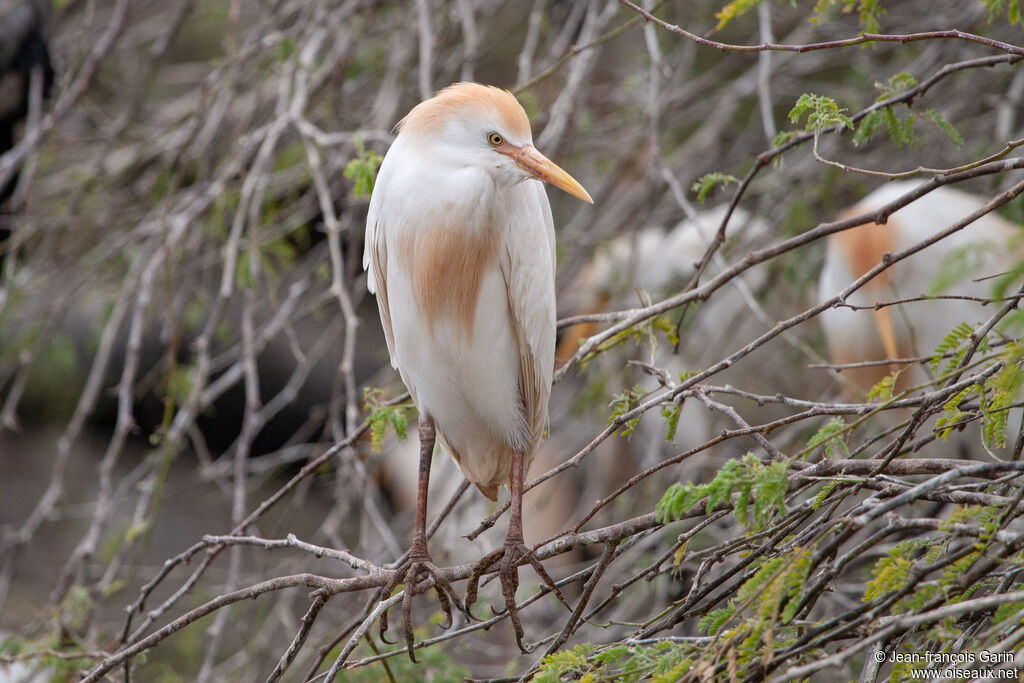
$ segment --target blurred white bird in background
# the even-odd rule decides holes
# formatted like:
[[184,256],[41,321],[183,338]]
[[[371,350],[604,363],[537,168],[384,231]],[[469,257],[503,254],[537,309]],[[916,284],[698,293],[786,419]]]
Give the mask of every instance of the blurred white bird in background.
[[[990,213],[929,247],[893,264],[847,298],[846,303],[860,308],[928,294],[991,298],[997,275],[1013,272],[1020,260],[1021,228],[994,213]],[[832,363],[843,365],[898,358],[929,356],[957,324],[964,322],[974,326],[988,319],[995,311],[974,300],[940,298],[872,309],[829,308],[820,315]],[[818,290],[818,302],[829,299],[883,260],[884,253],[897,253],[928,238],[984,206],[985,199],[943,185],[892,214],[885,225],[865,224],[830,236]],[[841,219],[876,210],[917,188],[918,182],[910,181],[885,184],[843,213]],[[843,369],[842,374],[861,397],[888,374],[906,365],[884,363]],[[927,380],[923,368],[917,365],[905,369],[898,380],[899,389]]]
[[[686,325],[677,348],[663,339],[655,344],[653,334],[648,342],[607,351],[589,363],[587,375],[563,380],[562,386],[571,385],[571,391],[560,391],[555,398],[566,398],[551,408],[560,420],[574,418],[580,395],[587,392],[581,385],[586,379],[608,384],[610,393],[638,385],[645,393],[657,389],[660,380],[647,369],[627,362],[634,359],[667,374],[674,380],[684,373],[699,371],[718,360],[724,348],[756,337],[773,324],[756,301],[767,280],[767,268],[754,268],[731,281],[702,306],[686,313]],[[615,237],[598,247],[590,261],[581,269],[574,286],[565,292],[564,309],[589,314],[640,306],[674,294],[693,276],[696,266],[714,240],[729,207],[725,204],[697,211],[673,226],[652,225]],[[608,494],[625,478],[665,457],[694,447],[712,438],[712,416],[704,406],[689,400],[684,402],[675,437],[667,442],[665,420],[654,410],[643,416],[627,442],[619,439],[602,445],[619,451],[614,458],[597,458],[593,467],[616,467],[616,471],[597,476],[599,491],[584,496],[584,500]],[[769,237],[769,223],[737,206],[729,219],[727,244],[709,268],[710,275]],[[566,361],[598,327],[594,322],[580,322],[566,329],[555,356]],[[599,423],[560,430],[569,434],[587,434],[607,421],[607,406],[601,405],[595,418]],[[716,375],[716,382],[737,381],[736,373],[727,372]],[[743,367],[738,376],[746,376]]]
[[[392,364],[398,369],[419,411],[420,458],[414,535],[407,562],[385,587],[385,595],[404,582],[403,614],[406,638],[412,658],[411,598],[431,577],[450,626],[452,604],[462,607],[443,571],[433,564],[426,546],[426,507],[431,458],[436,438],[458,463],[464,475],[493,501],[501,484],[511,491],[510,521],[504,545],[478,562],[467,591],[466,608],[474,602],[480,575],[498,562],[501,588],[521,649],[523,630],[514,605],[519,563],[526,557],[553,589],[553,583],[525,545],[522,530],[523,478],[546,426],[555,350],[555,239],[551,211],[543,185],[528,180],[543,180],[591,204],[591,197],[579,183],[534,148],[528,116],[511,92],[474,83],[457,83],[414,107],[398,126],[399,132],[381,165],[368,211],[364,258],[370,291],[375,293]],[[386,613],[381,620],[381,634],[387,629]]]

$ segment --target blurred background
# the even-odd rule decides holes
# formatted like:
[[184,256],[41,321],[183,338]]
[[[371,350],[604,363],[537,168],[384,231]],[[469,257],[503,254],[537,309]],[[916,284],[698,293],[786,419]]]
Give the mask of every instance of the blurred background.
[[[576,177],[596,199],[593,207],[551,191],[558,243],[559,364],[573,359],[553,391],[550,432],[529,475],[532,480],[576,455],[576,462],[526,495],[526,542],[536,544],[576,527],[597,528],[652,512],[669,483],[709,481],[725,463],[764,446],[749,435],[721,432],[780,420],[767,434],[778,453],[799,454],[827,418],[783,419],[808,407],[866,402],[866,395],[833,369],[820,315],[811,314],[699,379],[720,410],[694,396],[666,401],[608,430],[609,420],[716,364],[817,303],[826,239],[786,242],[840,216],[887,180],[816,160],[804,124],[788,116],[803,93],[827,96],[849,117],[916,87],[915,97],[886,109],[871,131],[823,132],[818,156],[860,169],[892,173],[966,166],[1022,143],[1024,80],[1019,54],[961,39],[882,42],[806,52],[738,52],[707,47],[648,22],[624,2],[595,0],[373,2],[368,0],[0,0],[0,420],[0,622],[10,659],[46,680],[68,680],[211,598],[274,577],[301,572],[351,577],[347,564],[292,550],[203,543],[204,535],[240,534],[341,548],[383,566],[408,548],[415,495],[415,414],[391,365],[361,263],[363,226],[374,171],[399,119],[416,103],[455,81],[472,80],[512,89],[531,117],[536,147]],[[726,3],[669,1],[638,3],[668,23],[725,44],[822,43],[870,32],[902,34],[955,28],[1016,46],[1024,43],[1020,22],[980,1]],[[169,637],[134,663],[135,681],[250,681],[270,677],[309,607],[308,590],[291,588],[219,610]],[[717,570],[685,561],[669,572],[677,530],[638,535],[595,597],[648,566],[651,579],[619,593],[568,642],[609,642],[632,633]],[[544,653],[520,657],[507,622],[423,650],[418,670],[403,656],[345,671],[339,680],[447,680],[519,677]],[[316,617],[310,639],[282,680],[304,680],[327,668],[373,604],[366,592],[338,595]],[[699,285],[767,246],[787,244],[701,295],[609,338],[580,364],[579,345],[626,316],[592,316],[643,307],[692,288],[695,267],[722,226],[725,234]],[[496,508],[474,490],[462,494],[430,543],[437,564],[472,562],[500,543],[506,520],[471,541],[465,538]],[[901,297],[1014,271],[1013,245],[1001,241],[1002,261],[924,259]],[[584,546],[544,562],[577,599],[602,551]],[[1015,426],[1005,444],[983,448],[978,437],[931,439],[921,457],[979,457],[1014,449]],[[1020,166],[955,182],[980,205],[1021,181]],[[569,613],[546,597],[523,612],[528,639],[558,633]],[[434,515],[456,494],[462,475],[438,452],[430,497]],[[690,548],[710,548],[747,532],[734,518],[717,518]],[[934,304],[927,314],[943,324],[910,355],[929,356],[961,314]],[[432,593],[413,602],[419,638],[438,637]],[[924,219],[937,231],[960,219],[939,198]],[[718,183],[701,201],[692,185],[712,172],[750,181]],[[1010,225],[1024,222],[1024,203],[1018,197],[997,211]],[[821,605],[822,615],[860,598],[841,588]],[[39,650],[87,653],[80,659],[13,657]],[[351,655],[357,661],[389,647],[371,639]],[[843,580],[861,588],[870,575],[866,564]],[[672,632],[697,637],[696,618]],[[990,282],[974,288],[981,304]],[[807,403],[772,402],[777,394]]]

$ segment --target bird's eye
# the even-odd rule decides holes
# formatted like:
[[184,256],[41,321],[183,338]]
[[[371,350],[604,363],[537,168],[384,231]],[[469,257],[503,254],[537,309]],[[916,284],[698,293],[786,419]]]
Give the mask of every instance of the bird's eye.
[[488,134],[487,138],[490,144],[496,147],[500,145],[504,142],[503,137],[499,134],[495,132],[492,132]]

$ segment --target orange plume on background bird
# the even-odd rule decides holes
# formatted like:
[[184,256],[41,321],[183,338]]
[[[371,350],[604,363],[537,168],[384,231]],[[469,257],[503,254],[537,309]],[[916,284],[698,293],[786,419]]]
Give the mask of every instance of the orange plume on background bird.
[[[832,363],[845,365],[930,355],[954,326],[964,321],[974,326],[990,317],[993,311],[975,300],[950,298],[873,308],[877,305],[930,293],[985,298],[991,296],[995,281],[991,277],[1013,272],[1021,258],[1021,228],[994,213],[988,213],[948,237],[884,270],[847,298],[847,304],[863,308],[829,308],[820,315]],[[885,225],[866,223],[830,236],[818,288],[818,301],[826,301],[882,261],[886,253],[898,253],[938,233],[983,207],[986,200],[949,187],[939,187],[892,214]],[[845,218],[875,211],[918,187],[914,180],[885,184],[839,216]],[[907,366],[903,364],[875,363],[844,369],[843,374],[858,395],[863,395],[891,372]],[[909,368],[900,374],[900,386],[909,386],[925,380],[921,368]]]
[[[522,531],[523,480],[546,425],[555,351],[555,238],[551,209],[540,179],[592,204],[589,194],[576,180],[534,148],[528,116],[510,92],[474,83],[456,83],[413,108],[398,126],[399,133],[380,166],[367,217],[364,259],[370,292],[375,293],[392,365],[397,368],[418,409],[420,446],[416,517],[408,561],[385,588],[385,596],[401,582],[406,586],[403,604],[405,635],[412,656],[410,598],[422,577],[431,577],[450,625],[452,603],[463,608],[442,570],[433,564],[426,545],[426,504],[431,458],[436,437],[459,465],[464,475],[493,501],[501,484],[511,492],[510,520],[505,545],[481,559],[470,581],[465,608],[474,602],[480,575],[498,562],[503,596],[521,648],[523,632],[515,607],[518,565],[525,557],[553,588],[553,583],[526,547]],[[381,620],[381,633],[387,629],[386,613]]]

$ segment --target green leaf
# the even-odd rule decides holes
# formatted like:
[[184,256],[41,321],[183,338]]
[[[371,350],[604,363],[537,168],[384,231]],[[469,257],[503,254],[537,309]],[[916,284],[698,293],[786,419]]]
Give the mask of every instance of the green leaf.
[[704,202],[710,191],[720,184],[725,185],[739,182],[739,179],[734,176],[720,172],[712,172],[702,176],[691,185],[691,191],[696,193],[698,202]]
[[934,372],[938,373],[944,357],[949,354],[953,354],[940,374],[948,374],[959,364],[966,350],[965,342],[969,340],[974,331],[973,327],[965,322],[961,322],[949,332],[935,349],[929,362],[929,368]]
[[858,10],[858,17],[866,32],[877,33],[881,31],[879,18],[884,11],[879,0],[818,0],[813,10],[813,15],[810,20],[813,23],[819,23],[834,13],[836,9],[840,9],[844,13],[849,13],[856,9]]
[[701,618],[698,623],[698,630],[708,635],[715,635],[724,623],[726,623],[735,613],[735,608],[732,603],[726,607],[710,611]]
[[882,110],[883,114],[883,120],[891,140],[900,148],[910,145],[914,141],[913,130],[915,116],[909,116],[905,119],[899,119],[891,107],[887,107]]
[[675,444],[675,437],[682,408],[682,403],[671,403],[673,404],[661,406],[661,414],[666,424],[666,434],[665,439],[666,443]]
[[982,443],[989,448],[1003,447],[1007,444],[1006,431],[1009,412],[1024,385],[1024,372],[1020,365],[1021,342],[1012,342],[999,355],[999,359],[1003,362],[1003,366],[999,372],[986,381],[980,395],[980,407],[982,414]]
[[[877,33],[881,31],[879,18],[883,12],[881,5],[879,0],[859,0],[858,7],[860,21],[868,33]],[[846,0],[848,7],[853,5],[852,0]]]
[[858,147],[870,141],[883,124],[884,114],[882,108],[871,111],[862,118],[855,132],[853,140],[854,145]]
[[872,568],[872,579],[867,582],[862,600],[868,602],[902,588],[906,583],[913,565],[911,558],[927,541],[923,539],[910,539],[898,543],[887,552],[886,556],[879,559]]
[[[612,412],[609,418],[608,426],[610,426],[623,416],[634,408],[638,402],[644,398],[646,394],[642,385],[636,384],[625,392],[616,394],[611,404]],[[623,436],[629,436],[635,429],[641,417],[637,416],[628,420],[619,428],[618,435]]]
[[364,400],[368,416],[371,438],[372,451],[381,452],[383,448],[383,442],[390,430],[394,430],[400,440],[404,440],[407,436],[408,421],[407,412],[412,406],[408,403],[392,406],[385,404],[383,391],[377,388],[369,387],[364,387]]
[[779,131],[773,140],[773,146],[777,148],[782,147],[797,137],[799,133],[795,131]]
[[962,135],[949,121],[944,118],[942,114],[933,108],[929,108],[923,113],[935,126],[949,137],[955,147],[959,148],[963,146],[965,141]]
[[562,650],[546,656],[542,659],[538,673],[532,680],[538,683],[557,683],[569,675],[588,669],[587,655],[594,650],[595,646],[591,644],[580,644],[569,650]]
[[[741,603],[754,603],[756,618],[756,627],[751,635],[762,633],[767,626],[780,622],[784,624],[790,622],[795,617],[800,597],[810,571],[813,554],[810,550],[795,546],[791,552],[767,560],[757,570],[754,575],[741,586],[737,593],[737,600]],[[756,640],[750,644],[756,645]]]
[[1017,25],[1021,20],[1021,8],[1019,0],[981,0],[989,11],[988,21],[991,23],[1001,16],[1005,10],[1008,22],[1012,25]]
[[841,417],[835,417],[822,426],[811,438],[807,444],[809,450],[824,445],[825,455],[829,458],[834,458],[840,454],[849,456],[849,451],[846,441],[849,435],[848,425]]
[[[676,483],[670,486],[656,505],[655,515],[663,525],[680,518],[699,502],[706,498],[705,509],[709,514],[720,505],[731,503],[732,496],[736,495],[734,509],[737,520],[750,530],[758,530],[766,527],[775,509],[785,515],[784,497],[788,489],[787,462],[774,462],[765,466],[752,454],[748,453],[740,460],[730,460],[719,471],[713,480],[704,484],[697,485],[692,482]],[[753,515],[749,514],[752,503]]]
[[[892,108],[897,104],[893,104],[869,111],[862,119],[854,136],[854,145],[859,146],[870,141],[877,132],[884,125],[893,141],[900,147],[911,144],[914,139],[913,131],[916,115],[910,114],[902,120]],[[886,83],[875,82],[875,87],[880,93],[875,99],[876,104],[896,99],[905,91],[918,85],[917,79],[909,73],[901,72],[890,77]],[[902,103],[901,112],[905,108],[909,110],[906,103]]]
[[943,440],[947,440],[953,428],[965,421],[970,417],[967,413],[961,411],[959,407],[964,398],[971,393],[977,391],[977,385],[973,385],[964,389],[946,401],[943,407],[943,415],[938,418],[936,422],[936,428]]
[[896,94],[900,91],[907,90],[917,86],[918,82],[914,76],[906,72],[899,72],[889,78],[888,82],[883,86],[876,83],[876,87],[880,88],[885,92],[892,94]]
[[835,489],[838,485],[838,481],[832,481],[825,484],[819,493],[815,497],[814,501],[812,503],[812,510],[817,511],[821,505]]
[[796,125],[806,115],[805,131],[819,133],[825,129],[837,126],[853,129],[854,125],[849,116],[844,113],[848,110],[839,107],[835,101],[828,97],[814,94],[804,93],[799,98],[789,114],[789,120]]
[[773,462],[766,466],[752,467],[753,483],[752,487],[754,496],[756,523],[758,528],[763,528],[767,523],[773,511],[777,510],[780,515],[785,515],[786,511],[784,500],[788,487],[787,471],[789,463],[783,462]]
[[715,18],[719,20],[715,30],[720,30],[726,26],[732,20],[746,13],[751,9],[759,4],[761,0],[732,0],[716,13]]
[[353,181],[353,194],[357,197],[368,197],[372,191],[377,170],[383,158],[372,150],[366,150],[360,137],[355,137],[356,156],[348,162],[343,173],[345,177]]
[[903,370],[897,370],[888,374],[881,380],[868,392],[867,396],[869,399],[874,398],[878,398],[882,403],[892,400],[895,384]]

